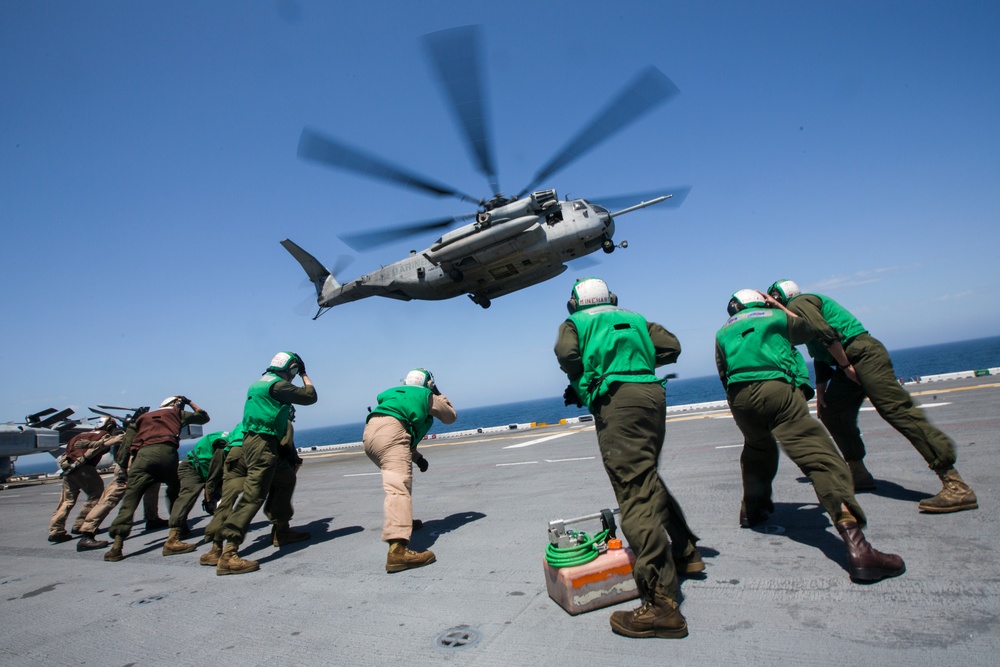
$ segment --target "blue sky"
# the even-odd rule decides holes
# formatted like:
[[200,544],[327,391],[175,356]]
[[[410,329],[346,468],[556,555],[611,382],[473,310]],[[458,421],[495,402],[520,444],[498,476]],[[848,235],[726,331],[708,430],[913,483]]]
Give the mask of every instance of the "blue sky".
[[[321,400],[299,414],[301,428],[360,421],[377,393],[417,366],[429,367],[458,408],[562,394],[565,383],[551,350],[575,274],[603,276],[622,302],[677,333],[685,350],[673,371],[687,378],[713,373],[712,344],[731,292],[786,277],[843,302],[891,349],[1000,334],[1000,275],[994,258],[1000,235],[1000,5],[994,2],[457,2],[7,2],[0,4],[0,209],[4,232],[2,362],[8,376],[0,395],[3,420],[52,406],[149,405],[178,392],[190,397],[213,414],[212,428],[228,428],[240,418],[245,389],[282,348],[302,353]],[[594,266],[505,297],[484,311],[464,297],[439,303],[371,299],[335,308],[316,322],[300,312],[310,293],[300,268],[278,243],[288,236],[330,266],[344,253],[355,257],[341,277],[351,279],[428,245],[437,234],[354,255],[337,235],[472,210],[460,201],[433,198],[299,160],[295,149],[303,126],[312,126],[462,190],[489,196],[489,186],[473,167],[423,54],[422,34],[479,23],[501,187],[514,192],[642,68],[652,63],[673,79],[681,94],[544,183],[561,196],[594,197],[686,184],[692,191],[679,209],[655,207],[620,218],[616,238],[630,244]]]

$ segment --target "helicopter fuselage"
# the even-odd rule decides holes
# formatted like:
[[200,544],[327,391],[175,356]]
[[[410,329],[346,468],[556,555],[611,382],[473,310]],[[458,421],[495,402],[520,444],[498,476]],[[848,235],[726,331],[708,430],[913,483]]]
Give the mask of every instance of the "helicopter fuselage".
[[379,296],[404,300],[440,300],[466,294],[481,306],[488,307],[491,299],[555,277],[566,270],[566,262],[589,254],[602,247],[613,248],[614,221],[607,210],[582,199],[558,201],[554,190],[546,190],[479,214],[476,221],[447,233],[423,251],[411,251],[410,256],[340,286],[332,277],[326,280],[317,301],[321,309],[370,296]]

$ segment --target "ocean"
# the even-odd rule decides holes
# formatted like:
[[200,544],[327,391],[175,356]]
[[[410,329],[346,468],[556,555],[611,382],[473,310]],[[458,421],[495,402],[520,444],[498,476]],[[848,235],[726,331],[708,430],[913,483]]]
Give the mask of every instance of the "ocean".
[[[897,376],[907,382],[922,376],[995,367],[1000,367],[1000,336],[889,351]],[[436,422],[430,434],[530,422],[557,423],[562,419],[586,414],[586,410],[564,406],[561,395],[498,405],[461,409],[455,424],[445,425]],[[718,377],[712,376],[668,380],[666,387],[668,405],[682,405],[725,400],[725,395]],[[296,431],[296,444],[300,447],[360,442],[365,423],[359,422],[332,426]]]
[[[1000,367],[1000,336],[897,350],[889,352],[898,377],[907,381],[928,375]],[[436,433],[533,422],[554,424],[563,419],[586,414],[586,410],[564,406],[561,395],[504,404],[460,409],[458,419],[451,425],[436,423],[429,433]],[[682,405],[726,400],[717,375],[669,380],[666,386],[668,405]],[[296,431],[296,443],[298,447],[317,446],[361,442],[364,422],[358,422]],[[56,471],[54,459],[45,453],[20,458],[15,464],[18,474],[42,474]],[[180,451],[182,457],[194,445],[193,441],[183,442]]]

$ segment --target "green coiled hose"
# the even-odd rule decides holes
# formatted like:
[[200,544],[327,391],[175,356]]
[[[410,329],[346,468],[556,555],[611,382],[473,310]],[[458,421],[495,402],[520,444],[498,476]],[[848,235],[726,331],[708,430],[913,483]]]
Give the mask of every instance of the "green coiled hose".
[[578,532],[573,534],[583,539],[574,547],[560,548],[550,543],[546,548],[545,559],[550,566],[557,568],[576,566],[584,564],[596,559],[600,552],[596,546],[606,540],[610,530],[605,530],[592,537],[584,532]]

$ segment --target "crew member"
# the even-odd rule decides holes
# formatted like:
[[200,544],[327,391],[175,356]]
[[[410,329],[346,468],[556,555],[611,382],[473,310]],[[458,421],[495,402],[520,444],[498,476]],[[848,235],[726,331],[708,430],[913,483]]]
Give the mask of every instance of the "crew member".
[[734,420],[745,437],[741,463],[744,490],[740,513],[740,526],[749,527],[762,523],[773,510],[771,496],[773,479],[778,467],[778,442],[789,457],[811,481],[818,500],[830,516],[846,544],[850,577],[857,582],[871,582],[900,575],[905,571],[903,560],[897,555],[878,552],[867,542],[861,530],[867,519],[853,494],[849,470],[820,424],[810,417],[804,395],[798,389],[797,362],[791,346],[811,339],[816,333],[808,321],[767,305],[779,305],[774,300],[754,290],[743,289],[733,294],[728,305],[729,319],[716,335],[716,364]]
[[856,490],[875,489],[875,481],[863,462],[866,450],[857,421],[861,406],[866,396],[880,416],[908,440],[940,478],[943,487],[937,495],[919,502],[919,510],[931,513],[947,513],[979,508],[976,495],[955,469],[956,455],[954,443],[947,435],[932,425],[898,381],[888,353],[881,342],[869,334],[860,321],[834,300],[819,294],[803,294],[797,284],[790,280],[778,280],[770,286],[769,295],[789,310],[810,322],[817,334],[806,345],[814,361],[817,386],[817,412],[848,463]]
[[421,472],[425,472],[430,464],[416,448],[432,426],[435,418],[448,425],[456,420],[457,414],[449,399],[438,390],[431,372],[420,368],[409,372],[399,386],[388,389],[377,396],[378,405],[367,415],[363,438],[364,449],[369,458],[380,468],[384,493],[384,519],[381,539],[389,544],[385,571],[393,573],[434,563],[437,556],[430,550],[419,552],[407,548],[414,526],[412,506],[412,464],[416,463]]
[[[554,352],[570,383],[565,394],[566,404],[586,405],[595,418],[595,429],[603,462],[619,505],[622,532],[637,557],[632,573],[644,604],[632,611],[615,611],[609,620],[614,633],[630,637],[682,638],[688,635],[687,622],[678,608],[678,569],[689,574],[705,569],[702,560],[694,545],[698,538],[688,528],[679,505],[670,493],[657,471],[665,434],[666,401],[663,381],[655,375],[655,367],[675,362],[682,351],[677,337],[660,325],[646,320],[642,315],[618,307],[618,300],[602,279],[592,278],[576,281],[567,305],[571,316],[560,326]],[[676,561],[671,549],[671,537],[678,543]]]
[[[124,497],[127,486],[127,471],[118,460],[118,453],[125,452],[121,462],[127,464],[128,452],[136,430],[127,428],[140,415],[148,411],[149,407],[141,407],[124,420],[124,433],[113,436],[107,442],[111,447],[113,462],[111,482],[106,485],[98,503],[88,514],[84,523],[81,527],[81,538],[77,543],[77,552],[106,548],[110,543],[105,540],[96,540],[95,536],[102,522]],[[168,522],[158,517],[158,505],[161,483],[154,483],[148,487],[143,495],[143,504],[146,531],[166,526]]]
[[[297,471],[302,461],[295,449],[292,425],[294,406],[290,412],[288,428],[278,448],[278,460],[263,509],[265,515],[272,523],[271,542],[273,546],[278,547],[309,539],[310,533],[291,529],[289,524],[294,512],[291,500],[295,487]],[[220,535],[222,528],[233,509],[243,489],[247,472],[242,451],[243,432],[242,423],[230,432],[230,438],[224,449],[224,462],[220,470],[213,467],[208,484],[221,487],[221,497],[213,510],[214,514],[205,531],[205,541],[212,543],[211,549],[200,557],[199,562],[203,565],[216,567],[223,552],[223,540]]]
[[221,496],[213,509],[213,517],[205,528],[204,541],[212,544],[211,550],[200,556],[199,561],[201,565],[216,567],[223,552],[224,546],[221,530],[240,497],[246,477],[246,466],[242,457],[243,425],[242,421],[230,430],[226,445],[223,448],[223,465],[218,468],[214,467],[210,468],[208,484],[221,489]]
[[309,532],[293,530],[289,525],[294,514],[292,500],[297,480],[297,472],[303,461],[299,455],[294,443],[294,430],[293,425],[295,409],[292,407],[286,432],[278,446],[278,459],[270,488],[262,510],[272,524],[271,543],[275,548],[310,539]]
[[[159,482],[165,484],[168,501],[171,507],[179,492],[178,463],[178,450],[181,430],[189,424],[205,424],[210,420],[209,414],[184,396],[170,396],[162,402],[159,408],[140,415],[129,428],[134,431],[129,451],[131,462],[127,464],[128,482],[119,512],[109,529],[109,534],[114,540],[112,548],[104,554],[104,561],[116,562],[124,559],[123,544],[131,531],[133,516],[140,500],[148,487]],[[179,540],[179,528],[171,527],[169,540]],[[125,454],[118,456],[119,464],[123,461]],[[193,412],[184,409],[189,404]]]
[[[241,574],[259,570],[259,562],[244,559],[238,555],[238,547],[244,540],[251,521],[264,503],[274,475],[280,441],[286,433],[292,404],[311,405],[317,401],[316,391],[306,372],[304,363],[298,355],[290,352],[279,352],[272,360],[264,375],[248,388],[242,425],[244,430],[242,453],[247,472],[239,500],[222,527],[219,536],[227,542],[216,566],[218,575]],[[291,382],[297,374],[302,377],[303,387],[297,387]]]
[[228,442],[228,431],[218,431],[202,437],[189,452],[185,459],[178,464],[178,476],[180,487],[178,497],[173,503],[170,516],[170,535],[162,550],[163,556],[187,553],[196,549],[198,545],[185,543],[180,540],[181,534],[187,527],[187,521],[190,512],[203,492],[207,503],[213,495],[213,490],[207,486],[212,466],[221,468],[225,455],[224,447]]
[[109,417],[102,417],[93,430],[77,434],[68,443],[61,462],[63,473],[63,481],[60,501],[50,521],[48,542],[59,543],[74,539],[66,530],[66,521],[82,490],[88,497],[71,529],[74,534],[82,534],[84,538],[88,537],[82,530],[88,513],[97,505],[105,486],[95,466],[111,446],[106,442],[117,427],[117,422]]

